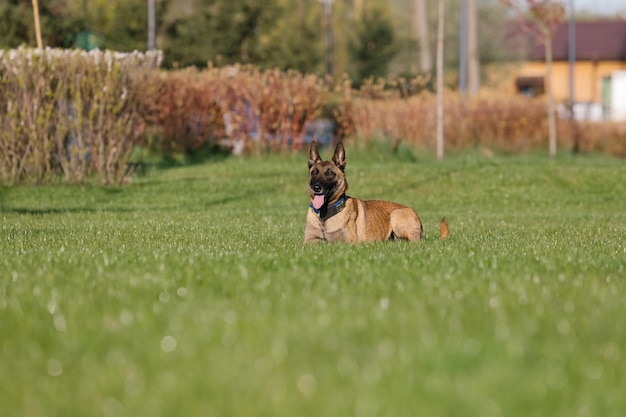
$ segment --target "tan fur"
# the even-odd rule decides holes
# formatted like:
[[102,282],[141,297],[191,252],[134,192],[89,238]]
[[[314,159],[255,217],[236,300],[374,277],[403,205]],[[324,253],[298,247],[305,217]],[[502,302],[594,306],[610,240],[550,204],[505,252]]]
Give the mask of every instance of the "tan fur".
[[[375,200],[363,200],[356,198],[346,197],[345,206],[340,212],[324,220],[310,207],[307,214],[304,235],[304,242],[309,243],[318,241],[339,242],[350,242],[350,243],[388,240],[393,238],[413,241],[423,239],[423,226],[417,214],[413,209],[394,202]],[[316,144],[312,141],[309,153],[309,176],[308,189],[311,202],[317,194],[324,194],[326,205],[331,206],[338,201],[344,195],[348,188],[344,173],[345,165],[345,151],[341,142],[337,146],[331,161],[323,161],[319,155]],[[447,233],[447,225],[442,218],[442,238],[444,223]]]

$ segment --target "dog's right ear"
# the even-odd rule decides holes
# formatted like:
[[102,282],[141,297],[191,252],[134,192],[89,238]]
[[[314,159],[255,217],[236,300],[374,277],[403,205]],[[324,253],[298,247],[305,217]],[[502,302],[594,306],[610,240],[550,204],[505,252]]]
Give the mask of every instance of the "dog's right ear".
[[309,152],[309,156],[308,165],[309,169],[317,162],[321,161],[321,159],[317,146],[316,141],[312,141],[310,145]]

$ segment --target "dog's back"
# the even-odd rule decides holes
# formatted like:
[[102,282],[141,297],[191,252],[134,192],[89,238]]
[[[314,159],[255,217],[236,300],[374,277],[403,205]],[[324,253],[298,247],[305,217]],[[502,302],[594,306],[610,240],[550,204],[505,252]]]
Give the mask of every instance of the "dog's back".
[[356,224],[358,240],[363,240],[367,241],[376,240],[402,239],[407,240],[421,240],[423,236],[423,227],[418,215],[413,209],[394,202],[378,200],[364,200],[356,199],[355,204],[362,215],[357,217]]

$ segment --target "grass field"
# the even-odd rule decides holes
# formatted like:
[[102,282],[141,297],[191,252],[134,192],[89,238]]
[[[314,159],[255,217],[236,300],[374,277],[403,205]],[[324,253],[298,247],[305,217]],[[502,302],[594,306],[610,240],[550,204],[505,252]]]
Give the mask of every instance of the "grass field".
[[[353,196],[390,199],[415,207],[425,224],[426,240],[418,243],[324,244],[303,247],[302,235],[307,207],[305,155],[230,159],[151,171],[122,188],[52,186],[0,188],[0,416],[147,416],[551,416],[624,416],[626,401],[626,162],[599,156],[560,156],[552,160],[542,155],[487,158],[477,154],[454,155],[441,162],[405,149],[392,158],[377,148],[372,152],[347,148],[349,184]],[[439,219],[446,215],[452,236],[443,242],[437,238]]]

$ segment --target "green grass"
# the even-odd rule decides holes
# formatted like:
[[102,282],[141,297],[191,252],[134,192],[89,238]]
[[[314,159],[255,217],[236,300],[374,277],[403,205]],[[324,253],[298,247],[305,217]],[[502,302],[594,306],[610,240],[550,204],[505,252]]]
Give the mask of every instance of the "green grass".
[[[601,156],[562,156],[551,160],[542,155],[486,158],[476,154],[452,156],[442,162],[404,150],[395,157],[348,148],[348,175],[351,196],[394,200],[415,207],[425,224],[427,239],[419,243],[323,244],[303,247],[302,238],[306,209],[306,156],[231,159],[150,172],[122,188],[52,186],[0,188],[0,407],[2,416],[461,416],[623,416],[626,404],[626,164]],[[453,235],[444,242],[437,238],[439,219],[445,215]]]

